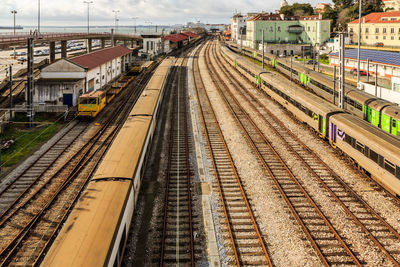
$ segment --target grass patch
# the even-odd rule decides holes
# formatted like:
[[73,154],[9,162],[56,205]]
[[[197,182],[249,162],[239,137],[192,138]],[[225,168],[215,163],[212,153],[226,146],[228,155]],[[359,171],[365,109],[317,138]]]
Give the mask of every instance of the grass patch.
[[[319,62],[322,64],[329,65],[329,59],[321,58],[320,57]],[[303,62],[304,61],[308,62],[306,61],[310,61],[313,59],[305,59],[299,58],[295,58],[295,61]]]
[[[273,72],[271,71],[276,71],[276,69],[274,69],[271,65],[270,67],[270,63],[266,58],[264,61],[264,69]],[[242,55],[250,61],[260,66],[262,66],[262,62],[257,59],[256,59],[252,57],[246,56],[248,55]]]
[[9,148],[1,151],[1,168],[8,168],[13,166],[18,163],[21,159],[35,151],[37,147],[51,138],[63,125],[61,121],[56,121],[56,118],[46,115],[39,115],[35,117],[35,126],[31,128],[26,127],[25,120],[26,122],[25,116],[16,116],[15,123],[7,125],[4,132],[0,136],[0,140],[11,139],[16,140]]

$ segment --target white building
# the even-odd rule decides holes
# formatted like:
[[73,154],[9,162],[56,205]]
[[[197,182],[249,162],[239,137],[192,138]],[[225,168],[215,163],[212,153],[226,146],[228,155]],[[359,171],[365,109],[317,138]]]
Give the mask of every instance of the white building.
[[239,13],[235,13],[231,18],[231,40],[235,42],[238,42],[236,41],[240,40],[240,32],[242,29],[242,34],[246,25],[246,21],[244,16]]
[[59,112],[64,111],[69,107],[77,104],[77,100],[80,95],[89,91],[98,90],[110,84],[121,75],[121,73],[127,71],[131,62],[131,50],[121,46],[115,46],[86,54],[69,59],[61,59],[50,65],[42,69],[38,80],[34,84],[33,101],[36,111],[55,111]]
[[143,48],[139,51],[143,54],[149,55],[152,57],[160,54],[164,52],[164,53],[168,53],[170,51],[169,42],[163,42],[162,39],[162,35],[160,34],[142,34],[143,42]]

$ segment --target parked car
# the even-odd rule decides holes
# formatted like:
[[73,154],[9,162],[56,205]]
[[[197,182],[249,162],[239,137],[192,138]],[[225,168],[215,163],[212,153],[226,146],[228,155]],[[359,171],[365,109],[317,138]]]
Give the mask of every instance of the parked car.
[[380,42],[375,44],[377,45],[375,46],[379,47],[383,47],[384,45],[384,43]]
[[28,58],[21,56],[20,56],[17,60],[18,62],[22,63],[28,60],[26,59]]
[[[354,68],[350,70],[350,73],[354,75],[357,75],[357,68]],[[360,70],[360,76],[367,76],[367,72],[363,70]]]

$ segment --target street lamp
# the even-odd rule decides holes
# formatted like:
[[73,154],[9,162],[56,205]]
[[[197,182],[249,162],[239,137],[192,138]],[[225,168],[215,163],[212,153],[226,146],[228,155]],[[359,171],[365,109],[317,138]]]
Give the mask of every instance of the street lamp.
[[132,17],[132,18],[134,21],[134,31],[135,35],[137,33],[136,24],[136,19],[137,21],[138,17]]
[[89,35],[89,6],[92,2],[93,4],[93,1],[83,1],[83,3],[87,4],[87,29]]
[[112,10],[113,13],[114,11],[115,17],[115,32],[119,31],[118,30],[118,24],[117,23],[118,21],[117,14],[121,11],[117,10]]
[[11,13],[13,14],[14,20],[14,36],[16,33],[16,17],[17,11],[16,10],[12,10]]

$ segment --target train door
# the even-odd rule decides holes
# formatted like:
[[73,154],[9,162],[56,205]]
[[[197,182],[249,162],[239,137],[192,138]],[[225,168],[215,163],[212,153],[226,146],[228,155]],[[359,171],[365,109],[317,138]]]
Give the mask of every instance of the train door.
[[398,130],[398,128],[396,127],[398,127],[396,119],[391,118],[391,134],[395,136],[397,136]]
[[385,131],[389,133],[390,133],[391,123],[391,117],[382,113],[381,116],[381,128]]
[[322,135],[325,136],[326,134],[326,120],[323,116],[319,115],[318,116],[319,130]]
[[370,107],[371,119],[370,121],[374,126],[379,127],[380,121],[380,112],[371,108]]

